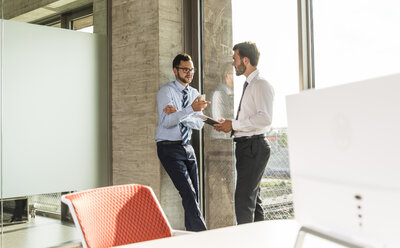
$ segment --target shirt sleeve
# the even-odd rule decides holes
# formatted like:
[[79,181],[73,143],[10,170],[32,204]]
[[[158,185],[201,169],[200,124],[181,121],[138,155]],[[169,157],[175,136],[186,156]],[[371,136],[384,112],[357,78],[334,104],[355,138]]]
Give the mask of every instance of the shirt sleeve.
[[261,129],[271,125],[272,121],[273,105],[274,95],[274,91],[271,85],[267,81],[263,80],[263,81],[257,83],[257,87],[253,88],[251,93],[253,98],[255,107],[256,109],[255,114],[249,116],[248,118],[239,120],[233,120],[232,123],[233,130],[238,131],[249,132]]
[[185,108],[181,110],[171,114],[167,114],[163,111],[166,106],[169,105],[173,106],[179,109],[179,107],[174,105],[172,89],[168,87],[162,87],[159,91],[157,96],[159,123],[160,121],[162,127],[166,128],[170,128],[175,126],[177,125],[184,119],[194,112],[191,106],[192,105],[189,105]]
[[196,112],[195,113],[191,107],[191,103],[200,95],[197,90],[193,89],[192,91],[190,104],[189,105],[192,110],[192,112],[186,117],[181,120],[182,123],[186,126],[192,129],[200,130],[204,125],[204,123],[202,119],[195,117],[195,115],[202,114],[204,113],[202,111]]
[[212,97],[212,101],[211,108],[212,118],[217,119],[225,118],[224,114],[222,112],[223,107],[222,106],[228,103],[225,103],[223,102],[222,91],[215,91]]
[[192,129],[200,130],[204,125],[204,121],[202,119],[195,117],[195,115],[202,114],[203,114],[201,110],[200,112],[195,112],[183,120],[182,121],[183,124],[188,127]]

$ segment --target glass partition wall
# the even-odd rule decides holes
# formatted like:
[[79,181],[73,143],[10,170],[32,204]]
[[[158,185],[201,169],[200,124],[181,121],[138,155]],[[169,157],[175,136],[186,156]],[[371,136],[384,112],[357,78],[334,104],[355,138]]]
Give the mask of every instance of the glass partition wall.
[[84,0],[62,1],[49,0],[31,1],[27,5],[25,0],[2,0],[1,5],[1,102],[1,142],[1,247],[53,247],[80,242],[73,223],[67,221],[69,216],[60,202],[61,195],[66,192],[109,185],[108,142],[107,112],[108,100],[107,17],[106,0]]
[[[236,114],[242,91],[245,76],[236,77],[232,65],[233,45],[245,41],[255,41],[261,52],[258,68],[266,79],[272,84],[275,90],[274,113],[272,128],[267,135],[271,148],[271,156],[263,177],[261,187],[266,219],[280,219],[293,218],[293,212],[286,130],[287,124],[286,120],[285,95],[299,92],[297,8],[297,1],[280,1],[234,0],[220,1],[204,0],[203,5],[203,33],[202,41],[204,78],[203,82],[205,95],[212,103],[206,110],[206,114],[216,119],[234,119]],[[212,228],[235,224],[235,218],[233,198],[235,187],[235,170],[234,145],[229,134],[219,133],[207,124],[204,129],[204,149],[206,209],[207,220],[213,220],[208,225]]]
[[[234,115],[233,110],[233,69],[231,65],[232,61],[232,9],[231,0],[216,1],[208,0],[204,0],[202,8],[203,13],[202,28],[202,40],[203,82],[205,97],[213,103],[205,109],[205,114],[214,118],[232,119]],[[235,224],[235,217],[233,201],[235,178],[234,160],[232,150],[232,140],[229,134],[215,132],[211,126],[205,124],[204,131],[204,192],[206,196],[205,205],[205,211],[208,228],[216,228]]]
[[[0,200],[1,198],[0,207],[0,233],[1,237],[0,242],[0,247],[3,247],[3,223],[4,223],[3,219],[4,213],[3,208],[4,210],[3,197],[3,183],[2,162],[2,156],[1,151],[0,153]],[[2,85],[3,77],[2,73],[3,61],[3,42],[4,38],[3,31],[3,10],[4,0],[1,0],[0,3],[0,86]],[[2,126],[1,120],[2,112],[2,101],[0,101],[0,151],[2,150]],[[2,94],[2,87],[0,87],[0,97]]]

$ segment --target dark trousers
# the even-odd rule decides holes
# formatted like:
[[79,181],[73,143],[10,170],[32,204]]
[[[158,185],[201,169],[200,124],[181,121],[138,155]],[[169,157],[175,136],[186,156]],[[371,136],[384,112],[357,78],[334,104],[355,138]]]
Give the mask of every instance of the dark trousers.
[[[21,221],[23,219],[26,206],[27,202],[27,199],[23,199],[19,200],[15,200],[15,206],[11,220],[12,221]],[[26,219],[26,214],[25,217]]]
[[157,148],[158,156],[162,164],[182,198],[182,202],[185,213],[185,226],[187,231],[201,231],[206,230],[206,227],[204,219],[200,210],[199,199],[198,169],[195,154],[193,148],[190,144],[185,145],[175,144],[167,144],[159,145],[158,143]]
[[235,153],[236,159],[237,181],[235,193],[235,208],[237,223],[241,224],[264,220],[264,212],[262,206],[262,201],[260,197],[260,183],[270,155],[270,148],[265,137],[256,137],[258,138],[246,139],[236,142],[236,148]]

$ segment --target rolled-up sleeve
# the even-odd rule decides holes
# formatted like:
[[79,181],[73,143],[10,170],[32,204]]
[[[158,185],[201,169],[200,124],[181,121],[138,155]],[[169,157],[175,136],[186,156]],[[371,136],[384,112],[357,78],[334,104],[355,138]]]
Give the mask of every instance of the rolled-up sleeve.
[[189,116],[182,121],[183,124],[188,127],[192,129],[200,130],[204,125],[204,121],[195,115],[202,114],[202,112],[195,112]]

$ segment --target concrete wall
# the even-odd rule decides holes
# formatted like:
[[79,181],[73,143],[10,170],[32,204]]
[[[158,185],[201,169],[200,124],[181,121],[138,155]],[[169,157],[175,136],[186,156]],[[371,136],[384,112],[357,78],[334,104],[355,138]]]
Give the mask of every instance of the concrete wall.
[[32,0],[28,1],[24,0],[4,0],[3,3],[3,9],[4,19],[10,19],[16,16],[18,16],[37,9],[52,3],[56,2],[58,0]]
[[152,0],[144,1],[122,0],[112,0],[112,116],[112,146],[113,168],[113,184],[138,183],[151,186],[154,190],[174,228],[184,229],[183,220],[183,211],[180,198],[168,176],[160,164],[156,150],[156,144],[154,140],[157,124],[157,106],[156,97],[160,86],[175,79],[172,70],[172,60],[177,53],[181,52],[183,48],[182,39],[182,8],[180,0]]
[[154,136],[157,122],[156,107],[156,96],[159,86],[159,65],[158,61],[159,55],[158,0],[140,1],[113,0],[112,5],[112,69],[112,144],[113,166],[113,184],[138,183],[150,185],[159,196],[160,192],[160,169],[155,149]]
[[93,32],[99,34],[106,35],[107,33],[107,0],[93,0],[93,24],[94,28]]
[[45,18],[51,17],[58,14],[77,9],[78,8],[92,4],[94,0],[4,0],[3,9],[4,19],[9,20],[7,19],[23,22],[30,22],[39,20]]

